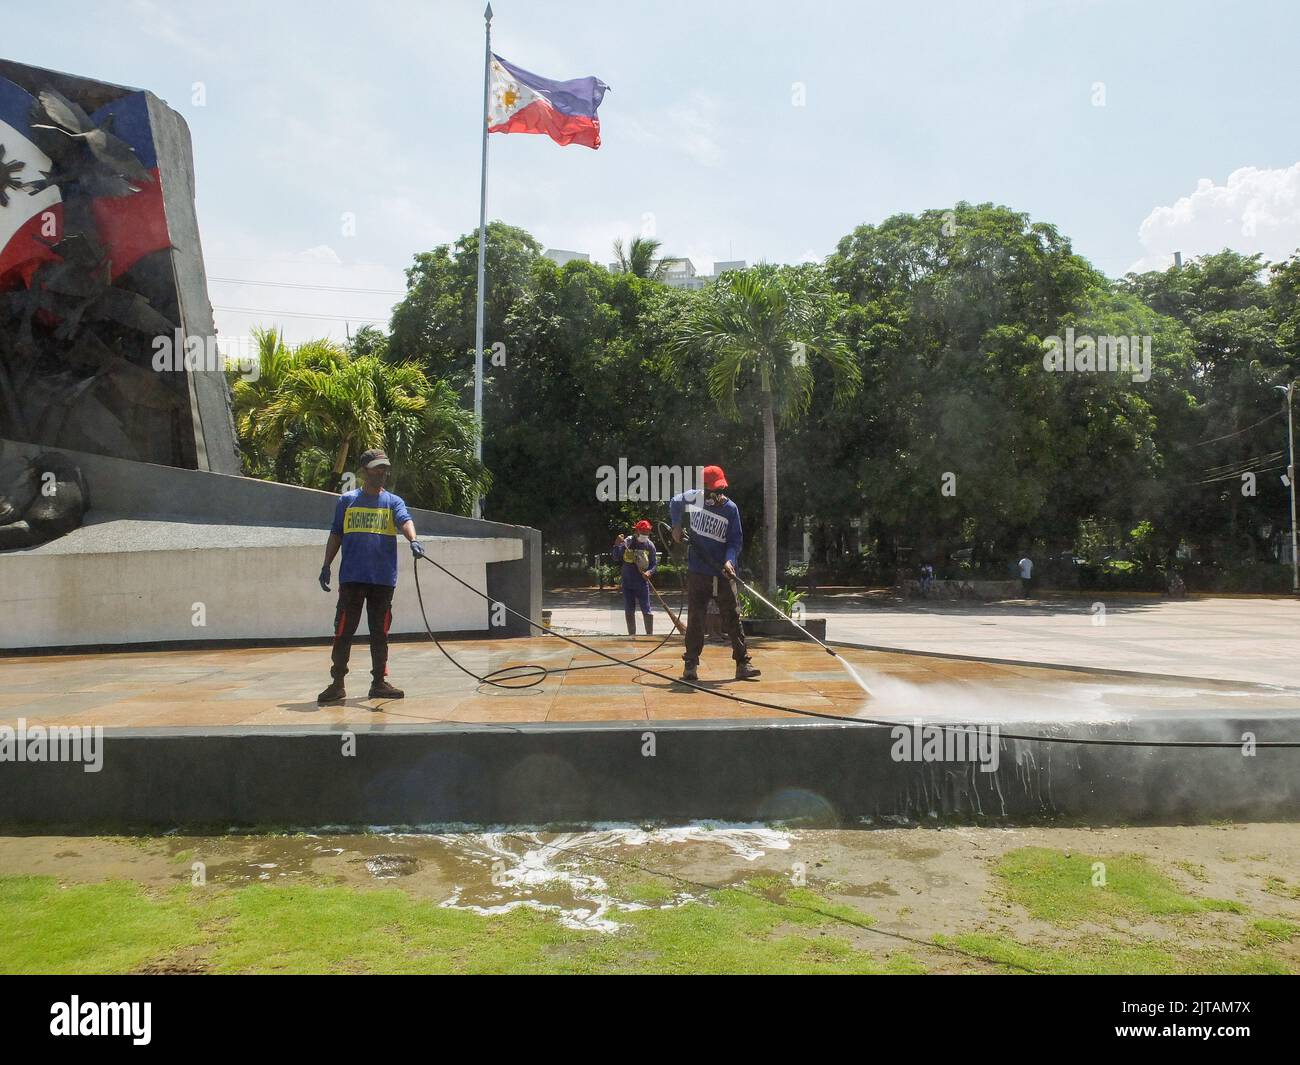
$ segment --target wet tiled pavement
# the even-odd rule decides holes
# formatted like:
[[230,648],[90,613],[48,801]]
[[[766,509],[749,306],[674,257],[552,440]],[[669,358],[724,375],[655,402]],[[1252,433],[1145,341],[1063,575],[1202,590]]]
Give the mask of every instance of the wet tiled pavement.
[[[510,691],[483,685],[456,669],[431,643],[393,643],[390,660],[391,682],[407,691],[404,701],[366,700],[369,660],[364,638],[356,646],[346,706],[317,707],[315,694],[328,683],[328,647],[312,646],[0,658],[0,723],[87,725],[111,728],[376,724],[400,725],[792,718],[795,714],[726,700],[724,694],[825,714],[890,718],[1117,720],[1145,714],[1191,710],[1300,713],[1300,691],[1275,687],[1099,674],[1067,669],[954,660],[922,655],[842,650],[872,689],[868,695],[826,653],[807,641],[755,640],[751,648],[763,677],[750,682],[735,682],[728,647],[706,646],[700,670],[704,693],[673,682],[681,669],[681,642],[676,637],[657,650],[659,637],[589,639],[591,645],[622,660],[644,655],[639,664],[669,676],[658,678],[619,664],[553,675],[537,686]],[[606,660],[550,636],[530,639],[457,641],[445,645],[465,667],[479,673],[534,662],[551,669],[602,664]]]

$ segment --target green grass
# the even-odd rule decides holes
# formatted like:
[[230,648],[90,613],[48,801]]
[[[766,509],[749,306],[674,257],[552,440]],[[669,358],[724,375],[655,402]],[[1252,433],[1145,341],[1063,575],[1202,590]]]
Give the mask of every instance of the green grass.
[[1247,945],[1254,947],[1263,947],[1272,943],[1287,942],[1300,935],[1300,924],[1281,919],[1260,919],[1253,922],[1246,938]]
[[0,971],[13,974],[94,974],[131,972],[150,961],[204,940],[196,909],[187,902],[185,889],[176,889],[160,897],[147,896],[135,883],[121,881],[61,887],[50,877],[0,877]]
[[[1124,918],[1134,920],[1211,911],[1245,912],[1241,904],[1228,900],[1204,899],[1183,893],[1173,881],[1138,856],[1101,857],[1065,853],[1045,848],[1027,847],[1006,853],[993,868],[1002,880],[1009,900],[1024,907],[1034,917],[1062,927],[1071,927],[1085,920]],[[1094,865],[1104,865],[1104,884],[1094,884]]]
[[[1245,907],[1233,901],[1202,898],[1182,892],[1172,880],[1139,856],[1098,857],[1027,846],[1004,854],[993,867],[1002,895],[1037,919],[1068,931],[1086,923],[1090,928],[1073,941],[1024,942],[1011,936],[979,932],[935,939],[939,942],[996,965],[1001,971],[1065,974],[1286,974],[1293,970],[1286,961],[1269,953],[1268,947],[1288,940],[1296,928],[1283,921],[1255,921],[1238,946],[1234,943],[1211,947],[1186,942],[1184,933],[1195,930],[1191,919],[1208,912],[1245,913]],[[1130,925],[1155,921],[1167,927],[1156,936],[1131,933]],[[1183,861],[1174,863],[1198,880],[1202,868]],[[1094,881],[1098,863],[1104,868],[1104,885]]]
[[[127,972],[177,961],[216,972],[309,973],[356,972],[413,973],[829,973],[922,972],[921,964],[897,951],[882,959],[846,937],[857,934],[844,920],[866,927],[869,917],[776,879],[756,880],[743,888],[713,891],[706,900],[674,908],[618,914],[622,930],[609,934],[567,929],[552,915],[524,908],[489,917],[438,906],[395,889],[250,884],[239,888],[179,888],[152,894],[127,881],[63,888],[51,877],[0,877],[0,901],[6,916],[0,936],[0,973]],[[659,893],[648,884],[639,891],[643,901]]]
[[1300,900],[1300,885],[1290,885],[1283,878],[1275,876],[1268,876],[1265,882],[1265,891],[1271,894],[1286,898]]
[[[676,890],[663,880],[629,876],[614,895],[652,908],[612,914],[622,927],[611,934],[565,928],[555,915],[521,907],[493,917],[443,907],[395,887],[353,887],[327,883],[271,884],[149,890],[127,880],[64,886],[52,877],[0,877],[0,973],[125,973],[151,968],[199,969],[224,973],[922,973],[923,963],[870,932],[870,915],[772,875],[671,907]],[[993,867],[999,894],[1057,932],[1039,938],[978,929],[934,941],[996,971],[1060,973],[1282,973],[1294,970],[1294,944],[1300,925],[1281,919],[1204,918],[1210,912],[1241,914],[1240,904],[1191,896],[1139,856],[1098,857],[1023,847],[1005,854]],[[1093,887],[1093,863],[1105,862],[1106,886]]]
[[1094,938],[1085,943],[1071,945],[1068,949],[1056,949],[1023,943],[1009,937],[977,933],[950,937],[936,937],[936,941],[954,947],[996,965],[1004,971],[1067,975],[1118,975],[1141,974],[1166,975],[1201,974],[1241,975],[1286,975],[1291,971],[1283,962],[1268,955],[1205,950],[1186,950],[1164,947],[1148,942],[1128,943],[1108,938]]
[[1177,867],[1199,882],[1208,882],[1209,878],[1208,874],[1204,866],[1199,864],[1184,860],[1180,860],[1172,863]]

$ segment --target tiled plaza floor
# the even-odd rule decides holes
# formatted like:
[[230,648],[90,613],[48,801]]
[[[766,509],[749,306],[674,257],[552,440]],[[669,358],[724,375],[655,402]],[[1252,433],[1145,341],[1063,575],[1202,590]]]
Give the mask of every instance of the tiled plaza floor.
[[[659,637],[592,639],[592,645],[623,660],[653,652],[640,663],[669,676],[661,678],[618,665],[548,676],[539,686],[510,692],[481,685],[452,666],[431,643],[394,642],[390,658],[391,682],[407,691],[404,701],[367,701],[369,658],[364,638],[355,647],[348,702],[342,707],[316,707],[315,696],[328,682],[329,648],[313,646],[0,658],[0,723],[97,725],[109,728],[382,724],[571,722],[789,718],[797,715],[737,703],[672,682],[681,670],[681,641],[676,636],[656,652]],[[834,715],[896,719],[1029,720],[1118,720],[1142,714],[1208,709],[1247,715],[1256,711],[1300,713],[1300,691],[1198,680],[1175,681],[1093,674],[1076,670],[955,660],[912,654],[843,651],[872,689],[865,694],[833,658],[809,642],[761,640],[750,646],[763,677],[737,683],[727,647],[706,645],[700,670],[701,682],[715,692]],[[599,664],[605,660],[551,636],[528,639],[459,641],[445,645],[468,668],[480,674],[509,665],[533,662],[552,669]]]

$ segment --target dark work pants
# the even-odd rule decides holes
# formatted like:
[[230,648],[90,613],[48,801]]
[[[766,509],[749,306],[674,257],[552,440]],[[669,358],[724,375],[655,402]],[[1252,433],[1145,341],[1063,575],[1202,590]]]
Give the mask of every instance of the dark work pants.
[[652,610],[650,604],[650,593],[648,583],[642,578],[638,577],[639,587],[624,585],[622,591],[625,607],[625,616],[628,634],[635,635],[635,610],[639,608],[645,619],[645,632],[650,635],[653,631]]
[[688,572],[687,579],[688,615],[685,642],[686,648],[683,658],[687,665],[697,665],[703,647],[707,609],[710,599],[717,599],[723,631],[729,636],[732,647],[732,656],[738,663],[749,659],[732,584],[729,579]]
[[384,679],[388,654],[388,630],[391,623],[391,603],[395,588],[384,585],[348,582],[340,585],[336,611],[331,673],[335,680],[342,680],[347,673],[353,639],[360,622],[363,606],[366,612],[369,630],[373,678],[376,683]]

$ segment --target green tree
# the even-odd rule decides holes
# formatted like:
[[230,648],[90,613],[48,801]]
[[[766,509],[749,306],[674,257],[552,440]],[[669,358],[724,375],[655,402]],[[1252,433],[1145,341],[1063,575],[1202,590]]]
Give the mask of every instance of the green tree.
[[[1183,384],[1190,400],[1182,410],[1169,412],[1162,422],[1163,449],[1176,460],[1167,485],[1181,494],[1173,503],[1178,518],[1162,524],[1224,561],[1251,561],[1269,556],[1268,535],[1286,520],[1286,494],[1273,474],[1284,463],[1285,429],[1278,426],[1279,406],[1271,385],[1283,382],[1288,372],[1287,335],[1282,297],[1289,276],[1285,266],[1274,274],[1275,290],[1265,281],[1263,257],[1224,250],[1166,270],[1125,277],[1122,287],[1154,309],[1182,322],[1190,336],[1191,363]],[[1254,495],[1242,474],[1255,475]]]
[[656,239],[645,237],[633,237],[626,247],[621,238],[614,240],[613,248],[620,272],[627,273],[639,278],[658,281],[663,279],[669,260],[659,255],[662,244]]
[[[388,356],[393,361],[417,361],[434,377],[467,389],[473,385],[478,239],[477,231],[460,238],[453,246],[441,245],[430,252],[418,254],[407,272],[407,293],[392,312]],[[506,321],[511,309],[527,294],[533,265],[541,258],[542,246],[524,230],[496,221],[488,224],[485,260],[485,347],[505,341]],[[491,366],[486,365],[485,376],[490,374]]]
[[[1136,476],[1145,481],[1158,464],[1151,442],[1154,398],[1169,388],[1163,360],[1180,358],[1177,330],[1133,298],[1114,295],[1106,278],[1078,256],[1056,228],[1004,207],[961,203],[954,208],[893,217],[877,226],[863,226],[842,240],[826,265],[833,284],[851,300],[843,324],[864,375],[863,401],[844,413],[814,411],[826,453],[817,494],[861,514],[881,559],[891,560],[906,546],[939,563],[958,546],[975,548],[975,559],[1002,573],[1009,558],[1039,539],[1067,547],[1081,518],[1128,498],[1122,489]],[[1156,383],[1138,384],[1118,374],[1048,373],[1043,366],[1044,341],[1069,329],[1119,335],[1169,333],[1155,348]]]
[[807,412],[813,395],[813,361],[824,361],[833,374],[833,398],[842,406],[857,390],[862,375],[837,328],[841,302],[826,284],[819,267],[779,268],[763,266],[728,273],[699,294],[679,326],[672,345],[679,358],[688,351],[705,355],[710,396],[724,415],[737,422],[743,419],[742,409],[757,409],[762,424],[765,585],[775,592],[778,577],[777,420],[788,426]]
[[289,350],[272,330],[255,332],[262,358],[260,377],[255,382],[232,376],[232,399],[238,435],[252,474],[337,492],[348,465],[367,447],[384,447],[393,462],[393,485],[400,485],[411,504],[467,514],[476,495],[491,484],[484,468],[474,457],[474,418],[461,407],[453,388],[431,379],[414,363],[389,363],[375,355],[354,356],[332,340],[313,340]]

